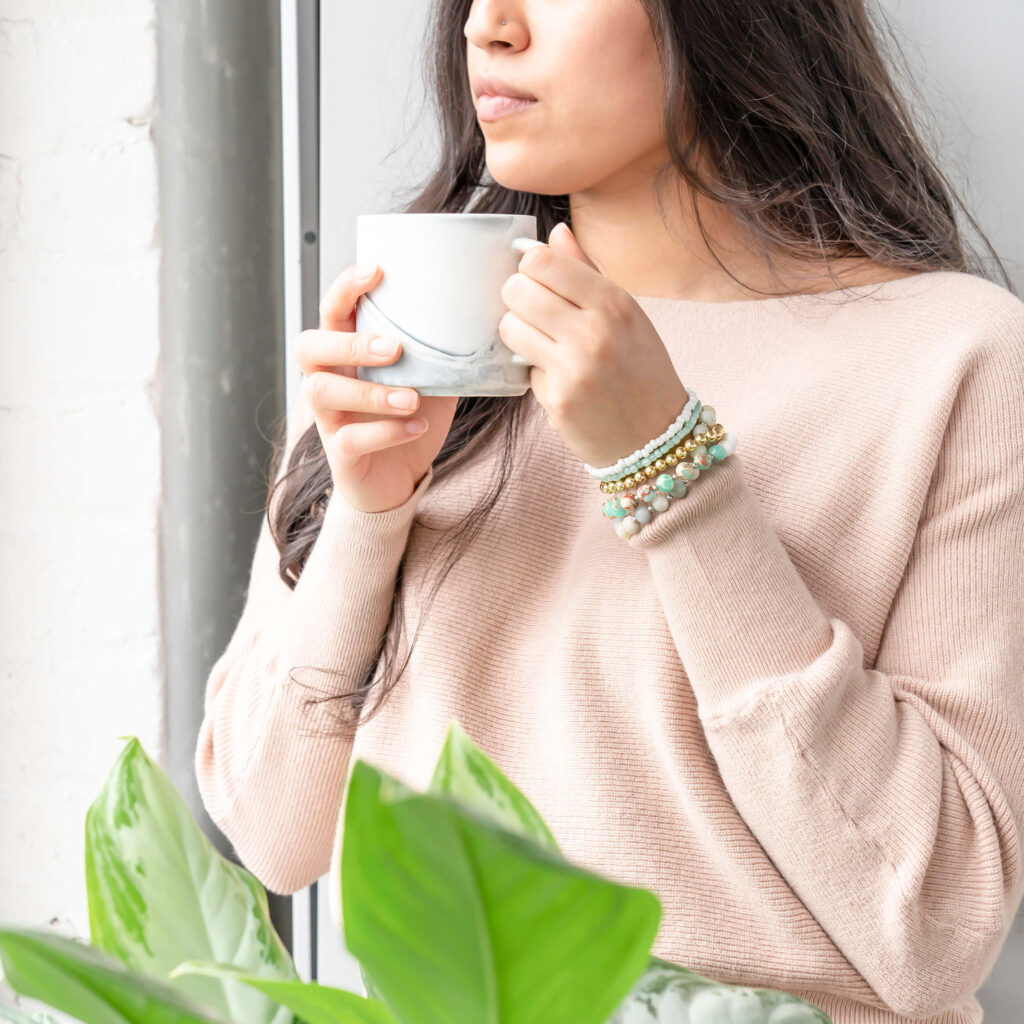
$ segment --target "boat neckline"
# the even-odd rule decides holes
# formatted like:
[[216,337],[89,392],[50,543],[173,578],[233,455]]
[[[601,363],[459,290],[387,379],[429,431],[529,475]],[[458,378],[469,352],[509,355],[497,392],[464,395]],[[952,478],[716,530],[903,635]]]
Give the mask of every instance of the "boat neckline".
[[871,282],[864,282],[826,291],[797,293],[752,299],[739,299],[722,301],[710,300],[698,300],[660,296],[649,296],[630,293],[632,298],[642,305],[660,305],[686,308],[701,309],[750,307],[754,309],[816,300],[824,302],[873,290],[888,289],[924,279],[954,273],[948,270],[922,271],[911,275]]

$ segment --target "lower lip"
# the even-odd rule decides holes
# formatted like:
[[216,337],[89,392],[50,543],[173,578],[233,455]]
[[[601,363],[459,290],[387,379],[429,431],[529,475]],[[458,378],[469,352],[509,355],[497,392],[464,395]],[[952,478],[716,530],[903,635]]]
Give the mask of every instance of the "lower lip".
[[493,121],[523,111],[537,104],[537,100],[489,94],[478,96],[476,103],[478,119],[482,121]]

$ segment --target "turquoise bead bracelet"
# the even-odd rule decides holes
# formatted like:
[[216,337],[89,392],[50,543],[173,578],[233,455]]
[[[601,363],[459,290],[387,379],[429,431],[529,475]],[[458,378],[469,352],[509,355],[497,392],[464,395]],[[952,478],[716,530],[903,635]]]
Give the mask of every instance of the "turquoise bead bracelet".
[[[733,453],[737,437],[715,421],[715,409],[700,404],[688,387],[689,400],[683,412],[665,433],[617,464],[598,471],[586,467],[593,477],[601,473],[601,490],[612,495],[603,504],[603,514],[613,521],[616,534],[624,539],[634,535],[658,513],[665,511],[671,502],[685,496],[690,482]],[[657,462],[659,471],[654,477],[645,471]],[[711,444],[693,444],[693,439],[713,439]],[[668,456],[668,461],[661,458],[675,446],[676,451]],[[640,477],[636,486],[631,486],[634,475]],[[622,486],[625,480],[632,481],[628,487]],[[681,422],[686,429],[678,429]]]
[[[640,459],[629,462],[625,469],[615,474],[601,476],[600,489],[606,493],[617,493],[633,486],[633,476],[638,475],[642,478],[635,482],[640,483],[654,474],[642,472],[676,447],[675,457],[682,458],[699,443],[707,439],[713,442],[721,440],[726,430],[720,424],[716,424],[716,413],[713,407],[703,406],[688,388],[691,398],[686,407],[695,406],[695,414],[688,418],[683,430],[675,432],[668,440]],[[670,457],[657,467],[660,471],[666,468],[665,461],[670,466],[675,465],[675,460]],[[691,433],[696,443],[686,439]],[[651,449],[650,443],[640,450]]]
[[652,521],[655,513],[663,512],[673,500],[685,497],[690,483],[715,464],[724,460],[735,450],[736,438],[731,432],[726,432],[721,442],[708,446],[700,445],[691,452],[693,462],[679,461],[672,472],[665,472],[629,491],[615,495],[604,502],[603,511],[606,517],[613,520],[615,532],[622,540],[635,535],[643,526]]
[[660,445],[643,458],[634,461],[618,472],[599,478],[604,482],[612,482],[632,474],[650,464],[676,446],[690,434],[696,427],[700,426],[700,417],[702,409],[699,402],[691,419],[674,433],[666,442]]
[[661,446],[644,459],[630,466],[628,471],[614,479],[602,480],[599,488],[606,493],[617,493],[631,488],[635,482],[640,483],[654,474],[645,471],[653,464],[659,471],[675,465],[675,459],[681,459],[700,444],[707,442],[713,443],[723,439],[725,431],[723,426],[714,422],[715,410],[706,406],[708,422],[698,422],[689,434],[677,437],[669,444]]

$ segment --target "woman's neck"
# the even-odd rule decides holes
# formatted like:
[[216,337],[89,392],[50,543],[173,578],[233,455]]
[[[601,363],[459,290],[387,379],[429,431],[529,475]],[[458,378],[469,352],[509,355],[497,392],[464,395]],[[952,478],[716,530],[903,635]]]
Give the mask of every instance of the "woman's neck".
[[700,223],[696,220],[689,195],[680,185],[677,202],[672,203],[668,189],[662,208],[657,203],[648,176],[634,186],[621,181],[569,196],[574,236],[602,273],[631,294],[704,302],[726,302],[761,299],[767,295],[813,293],[910,276],[915,272],[895,269],[862,256],[832,260],[829,267],[824,260],[802,261],[777,254],[771,261],[726,208],[699,195]]

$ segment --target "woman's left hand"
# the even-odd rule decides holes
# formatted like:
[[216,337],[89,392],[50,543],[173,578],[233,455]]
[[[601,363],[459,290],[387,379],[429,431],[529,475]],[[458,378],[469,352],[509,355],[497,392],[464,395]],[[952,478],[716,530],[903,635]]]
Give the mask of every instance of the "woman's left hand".
[[518,271],[505,281],[500,295],[508,309],[498,324],[499,336],[506,346],[530,362],[530,386],[556,432],[581,461],[596,467],[612,464],[662,433],[680,413],[688,396],[661,338],[632,296],[599,272],[580,247],[564,221],[551,231],[547,245],[535,246],[522,255]]

